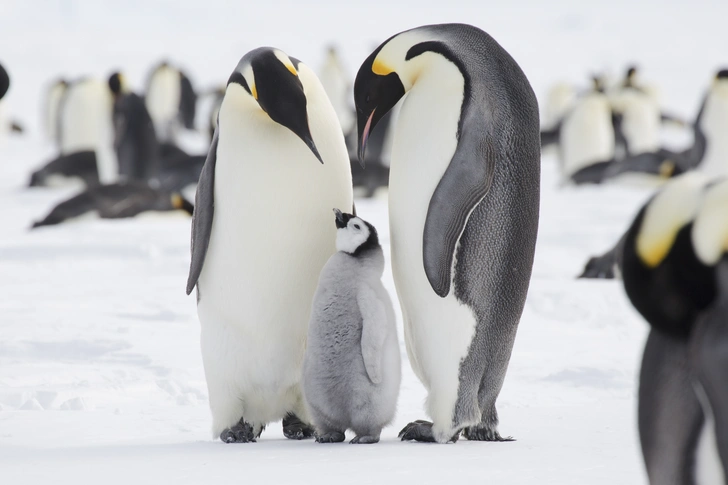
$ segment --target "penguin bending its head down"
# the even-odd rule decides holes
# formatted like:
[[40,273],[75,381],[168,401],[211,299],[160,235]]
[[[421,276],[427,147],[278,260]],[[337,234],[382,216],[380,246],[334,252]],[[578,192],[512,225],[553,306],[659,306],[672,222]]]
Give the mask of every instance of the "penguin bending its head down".
[[218,127],[198,183],[192,229],[192,254],[187,293],[197,287],[198,313],[201,324],[201,348],[211,407],[213,434],[226,442],[251,442],[257,438],[268,423],[284,418],[284,435],[296,439],[312,436],[301,392],[300,381],[311,304],[322,267],[335,251],[335,228],[330,222],[331,207],[352,207],[353,200],[349,160],[339,122],[319,80],[308,66],[275,48],[262,47],[245,54],[230,77],[220,109]]
[[728,218],[728,180],[711,181],[699,173],[691,172],[673,180],[643,207],[624,237],[622,269],[625,289],[631,302],[652,327],[644,352],[640,377],[638,422],[644,459],[651,484],[680,483],[716,484],[725,483],[728,476],[728,327]]
[[415,421],[399,433],[403,440],[447,442],[458,438],[461,429],[469,440],[501,440],[495,403],[503,383],[529,283],[538,228],[540,161],[538,105],[533,90],[518,64],[491,36],[476,27],[460,24],[424,26],[397,34],[380,45],[362,64],[355,82],[360,158],[364,157],[369,134],[382,118],[406,93],[396,125],[390,171],[389,206],[393,274],[403,313],[406,345],[412,369],[428,391],[426,410],[434,422]]
[[337,252],[331,256],[322,270],[313,302],[304,362],[302,382],[305,400],[316,431],[316,441],[325,443],[344,441],[346,429],[352,429],[357,435],[350,443],[375,443],[379,441],[381,430],[393,420],[399,391],[401,368],[394,310],[389,296],[381,281],[384,265],[384,257],[375,228],[369,223],[351,214],[346,214],[335,208],[337,230],[336,241]]

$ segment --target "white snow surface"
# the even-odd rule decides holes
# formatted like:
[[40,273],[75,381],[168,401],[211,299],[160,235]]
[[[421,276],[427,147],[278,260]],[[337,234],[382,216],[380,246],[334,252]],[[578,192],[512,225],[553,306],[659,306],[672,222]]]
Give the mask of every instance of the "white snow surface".
[[[54,77],[104,76],[121,67],[136,89],[141,89],[148,69],[164,56],[185,67],[200,90],[224,83],[242,54],[259,45],[274,45],[317,69],[329,42],[336,41],[352,75],[376,43],[399,31],[422,24],[458,21],[476,24],[494,36],[521,65],[539,95],[545,94],[552,82],[563,80],[584,84],[588,73],[605,69],[620,77],[626,63],[639,62],[645,77],[660,84],[663,104],[673,112],[691,119],[715,70],[728,61],[724,38],[725,2],[583,2],[575,0],[512,2],[405,1],[333,2],[259,2],[114,0],[4,0],[0,5],[0,59],[13,77],[5,109],[29,128],[25,137],[10,136],[0,148],[0,438],[0,484],[257,483],[409,483],[578,484],[645,484],[636,428],[636,379],[647,326],[629,304],[619,282],[575,280],[589,255],[609,249],[653,189],[631,185],[577,188],[559,187],[555,158],[548,153],[543,156],[541,222],[532,282],[499,406],[502,433],[518,439],[510,443],[467,442],[445,445],[401,443],[395,435],[409,421],[423,418],[425,391],[410,369],[399,326],[403,364],[403,378],[396,422],[384,431],[382,442],[374,446],[330,445],[285,440],[279,423],[271,424],[257,444],[227,445],[210,438],[210,418],[201,359],[195,299],[184,292],[189,260],[190,219],[182,216],[151,216],[119,221],[84,220],[30,232],[27,227],[75,189],[25,189],[30,172],[53,154],[42,137],[41,108],[45,85]],[[376,225],[388,253],[386,193],[375,200],[357,201],[359,215]],[[204,150],[203,137],[190,137],[189,145]],[[386,269],[385,286],[395,295],[390,269]]]

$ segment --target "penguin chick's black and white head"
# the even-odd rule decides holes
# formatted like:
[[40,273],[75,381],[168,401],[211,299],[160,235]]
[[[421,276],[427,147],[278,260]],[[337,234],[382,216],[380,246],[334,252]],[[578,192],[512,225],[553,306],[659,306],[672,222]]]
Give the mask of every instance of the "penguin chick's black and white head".
[[[228,80],[228,93],[232,86],[241,86],[260,109],[267,114],[271,120],[287,128],[299,137],[308,147],[320,162],[324,163],[313,140],[310,130],[307,113],[307,100],[302,83],[299,78],[297,68],[299,61],[289,57],[280,50],[268,47],[262,47],[251,51],[244,56]],[[250,108],[250,103],[244,103]]]
[[337,226],[336,249],[356,257],[369,250],[379,247],[378,235],[374,226],[358,217],[351,214],[343,213],[338,209],[334,209],[336,228]]
[[9,75],[2,65],[0,63],[0,99],[2,99],[8,91],[10,83]]

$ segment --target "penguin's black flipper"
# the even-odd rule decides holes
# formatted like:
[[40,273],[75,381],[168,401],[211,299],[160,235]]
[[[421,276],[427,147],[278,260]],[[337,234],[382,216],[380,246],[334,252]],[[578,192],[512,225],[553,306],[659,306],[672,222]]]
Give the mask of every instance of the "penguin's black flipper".
[[43,226],[59,224],[68,219],[80,216],[97,208],[94,195],[88,189],[60,203],[53,208],[44,219],[36,222],[31,226],[31,230]]
[[666,335],[656,330],[652,330],[648,337],[644,352],[640,374],[638,397],[638,426],[643,456],[650,483],[678,483],[685,484],[694,483],[692,474],[695,454],[704,420],[702,409],[694,389],[688,363],[687,346],[684,341]]
[[180,83],[181,88],[180,95],[179,113],[180,119],[185,128],[193,130],[195,126],[194,126],[196,111],[197,96],[188,77],[180,70]]
[[191,264],[185,293],[190,294],[196,285],[201,272],[209,243],[212,227],[214,208],[214,184],[216,160],[218,141],[218,133],[216,132],[207,157],[199,178],[194,205],[195,209],[192,221]]

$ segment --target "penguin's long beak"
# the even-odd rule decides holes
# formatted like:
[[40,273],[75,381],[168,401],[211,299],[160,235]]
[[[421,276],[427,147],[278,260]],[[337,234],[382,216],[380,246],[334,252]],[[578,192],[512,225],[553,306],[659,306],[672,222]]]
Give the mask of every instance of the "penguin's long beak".
[[299,136],[313,153],[320,162],[322,164],[324,163],[320,154],[319,153],[314,141],[313,140],[310,134],[306,135],[299,135]]
[[358,156],[360,164],[365,169],[365,152],[371,128],[373,118],[376,111],[376,107],[369,116],[359,139],[358,150]]

